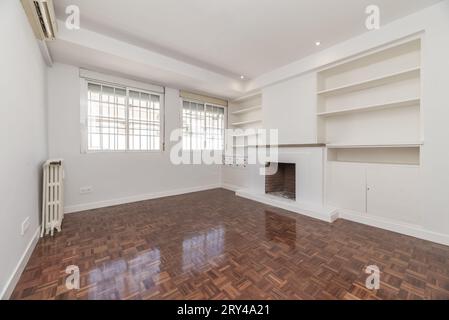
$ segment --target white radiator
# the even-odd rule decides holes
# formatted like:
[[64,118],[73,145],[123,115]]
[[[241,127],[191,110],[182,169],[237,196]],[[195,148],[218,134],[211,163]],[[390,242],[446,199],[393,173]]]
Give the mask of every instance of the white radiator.
[[55,228],[59,232],[61,229],[62,221],[64,216],[63,207],[64,190],[63,184],[64,176],[63,161],[60,159],[46,161],[43,166],[43,198],[41,236],[50,234],[53,236]]

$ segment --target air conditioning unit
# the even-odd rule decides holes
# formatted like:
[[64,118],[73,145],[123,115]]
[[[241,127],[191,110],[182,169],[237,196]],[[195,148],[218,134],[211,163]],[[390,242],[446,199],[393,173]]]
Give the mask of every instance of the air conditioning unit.
[[55,39],[56,34],[57,30],[57,24],[52,0],[21,0],[23,6],[36,37],[40,40],[51,40]]

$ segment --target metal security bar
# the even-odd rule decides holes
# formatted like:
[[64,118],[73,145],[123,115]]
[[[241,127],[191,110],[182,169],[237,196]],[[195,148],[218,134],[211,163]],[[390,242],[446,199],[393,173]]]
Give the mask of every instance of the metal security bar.
[[128,90],[128,150],[160,150],[160,135],[161,131],[160,122],[160,115],[161,111],[160,104],[160,96],[133,90]]
[[88,150],[126,150],[126,123],[127,119],[126,100],[126,89],[117,87],[108,86],[92,83],[88,83]]
[[225,111],[224,107],[185,100],[183,100],[183,110],[182,114],[183,128],[183,150],[223,150],[224,148]]
[[87,105],[88,103],[87,116],[88,120],[87,133],[87,138],[88,151],[156,151],[161,149],[161,96],[140,90],[102,84],[103,83],[88,82]]

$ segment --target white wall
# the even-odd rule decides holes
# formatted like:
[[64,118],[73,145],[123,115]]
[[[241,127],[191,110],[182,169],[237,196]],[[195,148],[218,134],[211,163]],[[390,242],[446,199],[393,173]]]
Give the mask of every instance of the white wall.
[[[181,103],[178,90],[166,88],[165,105],[165,131],[167,151],[163,152],[119,152],[95,153],[81,154],[80,149],[80,81],[78,68],[62,64],[55,64],[49,71],[48,77],[49,115],[49,149],[50,157],[61,158],[65,160],[66,183],[65,203],[67,210],[72,211],[116,203],[139,200],[162,194],[180,192],[218,186],[220,182],[220,170],[219,166],[193,165],[172,165],[169,158],[170,150],[169,136],[172,130],[181,127],[180,115],[181,109]],[[93,193],[81,195],[78,190],[84,186],[93,186]]]
[[[40,171],[42,162],[47,158],[46,103],[46,68],[33,33],[19,1],[0,1],[0,37],[3,43],[0,52],[0,67],[1,73],[0,80],[1,96],[0,117],[2,121],[0,128],[0,144],[2,152],[0,159],[0,298],[7,298],[17,279],[13,277],[28,246],[32,244],[39,224],[40,200]],[[30,227],[23,237],[21,234],[21,224],[28,216],[30,220]]]
[[425,11],[422,19],[428,22],[423,49],[422,66],[422,110],[423,136],[421,182],[423,197],[421,201],[421,213],[423,221],[425,227],[449,235],[449,151],[448,147],[449,131],[448,121],[449,117],[449,101],[448,97],[449,87],[449,0],[439,5]]
[[253,182],[254,172],[259,170],[259,166],[255,165],[251,165],[246,167],[240,166],[241,167],[229,166],[223,166],[221,171],[222,177],[221,176],[223,187],[231,190],[246,189],[252,188],[254,184]]
[[263,123],[265,128],[270,129],[278,129],[280,144],[312,144],[317,142],[317,130],[316,111],[315,107],[317,98],[316,97],[317,86],[315,73],[311,73],[277,84],[268,87],[263,90]]

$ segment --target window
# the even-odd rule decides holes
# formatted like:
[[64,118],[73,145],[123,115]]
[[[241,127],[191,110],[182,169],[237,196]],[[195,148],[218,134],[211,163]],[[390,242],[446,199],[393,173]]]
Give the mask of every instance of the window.
[[90,83],[88,83],[88,150],[126,150],[126,89],[119,88]]
[[160,144],[160,105],[159,96],[151,94],[130,90],[129,95],[128,119],[129,145],[129,150],[159,150]]
[[224,150],[224,117],[225,113],[223,107],[184,100],[183,105],[182,122],[183,120],[183,149],[188,150]]
[[148,151],[161,149],[161,95],[123,87],[114,86],[91,82],[87,82],[87,149],[91,151]]
[[206,121],[205,126],[206,150],[224,150],[224,108],[216,106],[208,105],[206,103],[206,110],[205,115]]

